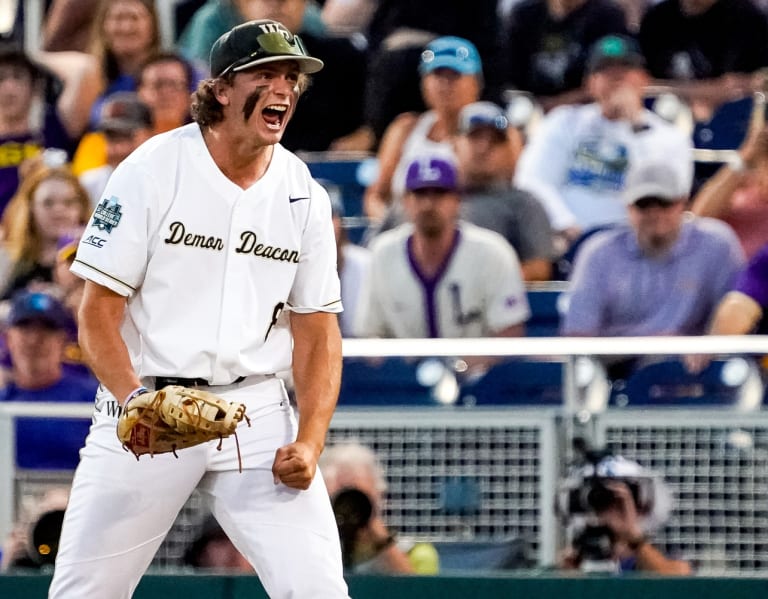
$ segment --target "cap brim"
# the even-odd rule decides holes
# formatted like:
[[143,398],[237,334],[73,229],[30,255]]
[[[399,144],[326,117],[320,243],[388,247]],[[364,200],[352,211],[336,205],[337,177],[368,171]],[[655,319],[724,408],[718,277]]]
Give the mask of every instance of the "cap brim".
[[642,69],[646,67],[645,62],[642,58],[622,57],[604,57],[597,60],[589,68],[590,72],[596,72],[615,66],[620,66],[628,68]]
[[[323,61],[313,57],[305,56],[283,55],[262,57],[238,66],[232,69],[232,72],[237,72],[251,68],[263,64],[281,61],[294,61],[298,63],[302,73],[310,74],[318,72],[324,67]],[[228,72],[226,68],[222,73],[222,75]]]
[[482,119],[474,118],[471,123],[461,124],[459,132],[463,134],[471,133],[481,129],[489,129],[500,134],[501,136],[505,136],[508,126],[500,126],[497,121],[497,119]]
[[146,128],[151,128],[151,124],[142,123],[120,119],[111,119],[99,124],[99,130],[104,131],[111,131],[121,133],[131,133],[139,129]]
[[34,322],[38,323],[42,323],[58,330],[62,330],[66,328],[65,324],[55,317],[47,315],[35,313],[36,314],[22,314],[8,321],[8,326],[13,327],[18,326],[23,323],[30,323]]
[[417,184],[407,187],[407,191],[418,191],[426,189],[437,189],[449,192],[453,192],[457,191],[457,187],[434,182],[424,182],[426,183]]
[[660,185],[650,184],[643,184],[632,189],[631,193],[625,194],[625,201],[627,205],[631,205],[643,198],[651,197],[660,199],[669,203],[676,203],[682,199],[684,199],[678,196],[670,196],[669,188]]
[[477,75],[479,72],[477,68],[470,62],[456,60],[455,58],[447,56],[438,56],[428,63],[423,63],[420,68],[422,74],[427,74],[439,68],[446,68],[457,72],[463,75]]

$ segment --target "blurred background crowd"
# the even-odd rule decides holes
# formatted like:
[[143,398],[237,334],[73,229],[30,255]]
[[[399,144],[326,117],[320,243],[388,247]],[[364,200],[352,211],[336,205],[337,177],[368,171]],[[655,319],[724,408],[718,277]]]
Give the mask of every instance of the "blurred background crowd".
[[[237,23],[260,18],[277,19],[302,38],[310,54],[326,62],[303,97],[281,143],[311,163],[356,162],[353,194],[347,181],[323,180],[332,202],[344,307],[340,323],[345,337],[464,337],[525,336],[534,311],[528,292],[548,283],[563,290],[553,334],[588,337],[768,333],[768,131],[764,122],[768,88],[768,5],[756,0],[292,0],[45,0],[39,37],[29,39],[29,2],[18,1],[0,7],[0,289],[2,336],[0,401],[91,401],[97,384],[78,354],[77,308],[83,283],[69,273],[79,239],[111,173],[143,140],[190,122],[189,95],[208,74],[207,54],[216,38]],[[376,562],[382,571],[435,571],[431,549],[395,541],[376,511],[385,487],[375,481],[366,489],[368,516],[348,534],[348,561]],[[662,572],[687,573],[690,566],[650,553],[627,488],[610,486],[613,529],[627,555]],[[609,377],[621,377],[638,366],[637,359],[606,362]],[[44,439],[46,424],[25,423],[19,439]],[[709,358],[697,355],[684,361],[689,372],[705,370]],[[211,555],[200,540],[188,556],[192,565]],[[470,371],[485,371],[488,360],[467,360]],[[219,538],[213,523],[204,530],[205,541]]]

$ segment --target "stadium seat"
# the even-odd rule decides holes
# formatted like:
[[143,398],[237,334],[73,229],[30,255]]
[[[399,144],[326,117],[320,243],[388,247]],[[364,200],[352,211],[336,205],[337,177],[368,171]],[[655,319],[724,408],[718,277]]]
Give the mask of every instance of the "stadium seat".
[[748,130],[754,102],[753,97],[746,97],[728,102],[718,107],[709,121],[696,124],[693,134],[694,147],[706,149],[738,149],[744,139]]
[[636,407],[692,407],[727,407],[753,411],[761,406],[764,389],[756,364],[748,358],[735,357],[729,359],[713,360],[704,371],[696,374],[689,372],[681,361],[675,359],[665,360],[640,366],[624,379],[614,380],[609,401],[609,407],[631,408]]
[[753,97],[744,97],[724,104],[717,108],[709,121],[696,123],[692,136],[694,148],[694,156],[696,160],[694,176],[694,192],[720,168],[722,160],[707,160],[697,156],[696,152],[700,150],[735,150],[739,148],[748,132],[752,110],[755,105]]
[[559,335],[560,319],[560,312],[558,308],[558,300],[566,287],[560,286],[549,286],[545,288],[532,288],[527,290],[527,297],[531,311],[531,316],[526,323],[526,337],[546,337]]
[[586,241],[595,234],[608,230],[616,226],[615,224],[605,224],[589,228],[582,232],[572,243],[565,253],[554,263],[553,280],[567,281],[570,277],[578,251],[585,241]]
[[442,361],[430,358],[424,359],[409,359],[398,357],[379,359],[345,358],[338,405],[342,407],[347,406],[436,406],[454,401],[457,393],[457,384],[452,370]]
[[558,362],[527,360],[507,360],[494,365],[481,377],[462,383],[459,403],[465,406],[504,405],[554,406],[561,406],[563,402],[563,362]]
[[333,160],[329,159],[320,159],[318,154],[313,154],[307,160],[307,164],[313,177],[322,181],[328,181],[336,185],[340,190],[344,206],[345,216],[343,220],[350,240],[359,244],[367,227],[367,220],[363,218],[363,195],[366,188],[359,182],[358,172],[363,161],[356,159]]

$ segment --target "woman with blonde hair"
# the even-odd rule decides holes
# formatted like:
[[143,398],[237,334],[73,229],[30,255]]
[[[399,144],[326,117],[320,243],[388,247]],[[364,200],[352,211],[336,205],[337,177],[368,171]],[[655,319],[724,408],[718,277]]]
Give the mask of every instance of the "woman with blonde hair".
[[8,299],[18,290],[26,287],[31,283],[52,283],[60,238],[87,223],[91,210],[88,194],[68,167],[41,165],[27,174],[23,179],[16,194],[8,205],[0,222],[0,232],[2,236],[2,246],[0,250],[0,299]]
[[115,91],[136,91],[139,72],[147,59],[161,50],[161,37],[159,21],[154,0],[102,0],[95,18],[92,32],[90,53],[99,60],[102,70],[104,89],[101,100],[96,102],[92,108],[92,123],[97,122],[103,100]]

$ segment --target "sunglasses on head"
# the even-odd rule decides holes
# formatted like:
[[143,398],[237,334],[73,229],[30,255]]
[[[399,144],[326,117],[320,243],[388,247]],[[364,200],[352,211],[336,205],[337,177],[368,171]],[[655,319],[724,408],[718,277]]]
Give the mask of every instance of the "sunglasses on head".
[[666,208],[675,204],[676,202],[669,199],[655,196],[649,196],[640,198],[633,203],[634,207],[640,210],[644,210],[653,207],[659,207]]

